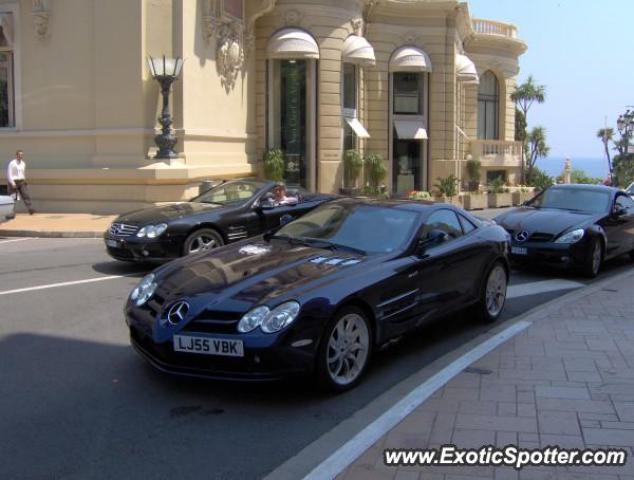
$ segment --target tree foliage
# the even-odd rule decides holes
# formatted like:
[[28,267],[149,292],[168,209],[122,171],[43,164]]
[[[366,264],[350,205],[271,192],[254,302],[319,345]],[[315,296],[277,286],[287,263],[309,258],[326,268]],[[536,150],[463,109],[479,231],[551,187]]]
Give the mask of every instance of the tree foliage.
[[539,126],[532,129],[527,139],[528,147],[528,153],[529,153],[527,165],[527,177],[530,178],[532,172],[536,165],[538,159],[545,157],[549,154],[550,148],[547,144],[546,132],[544,127]]
[[542,191],[550,187],[555,183],[553,178],[540,169],[535,166],[531,171],[529,175],[527,176],[528,184],[534,187],[538,191]]
[[613,158],[613,184],[625,188],[634,182],[634,154],[623,155],[619,154]]

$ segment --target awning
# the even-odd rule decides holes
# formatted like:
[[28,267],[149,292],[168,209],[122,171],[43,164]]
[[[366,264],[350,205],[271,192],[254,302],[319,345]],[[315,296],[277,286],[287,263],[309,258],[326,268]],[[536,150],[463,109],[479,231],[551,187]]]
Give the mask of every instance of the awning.
[[456,54],[456,69],[457,79],[465,84],[471,84],[475,85],[479,84],[479,77],[475,65],[471,59],[466,56],[461,54]]
[[358,138],[370,138],[369,134],[365,128],[360,122],[357,118],[352,118],[344,117],[345,120],[355,133]]
[[395,72],[401,71],[410,72],[432,72],[432,66],[429,56],[419,48],[410,46],[406,46],[398,49],[394,52],[390,60],[390,71]]
[[374,50],[370,43],[364,38],[353,34],[346,38],[343,46],[342,57],[343,62],[351,63],[363,66],[372,66],[376,64],[376,62]]
[[319,59],[319,48],[314,38],[308,32],[295,28],[285,28],[275,33],[269,40],[267,47],[267,57],[277,59]]
[[407,139],[424,140],[428,139],[427,132],[422,121],[420,120],[394,120],[394,124],[396,131],[398,139]]

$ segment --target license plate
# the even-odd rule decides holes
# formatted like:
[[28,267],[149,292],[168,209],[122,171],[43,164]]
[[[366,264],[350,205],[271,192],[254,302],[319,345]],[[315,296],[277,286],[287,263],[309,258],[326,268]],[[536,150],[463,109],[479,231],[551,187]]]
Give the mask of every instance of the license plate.
[[511,253],[515,255],[528,255],[528,249],[524,247],[512,247],[511,249]]
[[108,247],[114,248],[118,248],[119,246],[118,242],[116,240],[106,239],[105,242]]
[[174,335],[173,340],[173,347],[175,351],[179,352],[237,357],[244,357],[243,341],[239,340],[233,340],[209,337],[202,337],[183,335]]

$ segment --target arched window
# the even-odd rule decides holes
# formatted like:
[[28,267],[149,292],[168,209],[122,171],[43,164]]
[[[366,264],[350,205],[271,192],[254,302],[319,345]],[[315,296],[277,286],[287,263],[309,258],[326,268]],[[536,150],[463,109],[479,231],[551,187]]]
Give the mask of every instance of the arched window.
[[496,140],[499,139],[499,83],[494,73],[490,71],[486,71],[480,78],[478,94],[478,139]]

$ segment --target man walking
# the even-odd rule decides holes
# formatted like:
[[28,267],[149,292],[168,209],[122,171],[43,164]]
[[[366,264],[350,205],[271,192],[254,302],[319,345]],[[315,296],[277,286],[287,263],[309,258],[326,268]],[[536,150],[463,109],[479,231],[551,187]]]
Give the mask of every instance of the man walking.
[[24,155],[22,150],[18,150],[16,153],[16,158],[9,163],[7,170],[7,177],[10,189],[15,196],[16,202],[20,196],[28,210],[29,214],[33,215],[34,212],[29,194],[27,188],[25,172],[25,163],[23,159]]

